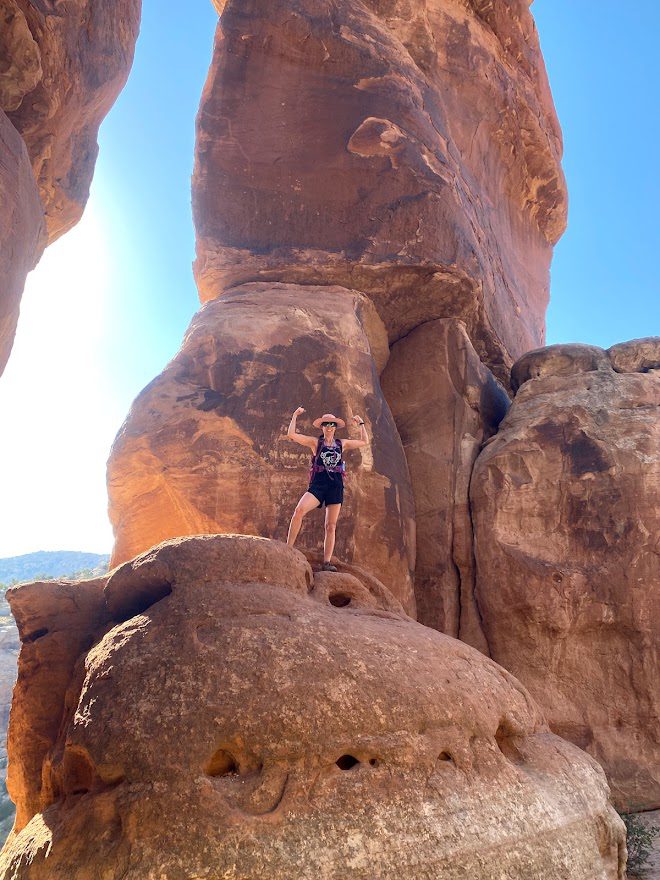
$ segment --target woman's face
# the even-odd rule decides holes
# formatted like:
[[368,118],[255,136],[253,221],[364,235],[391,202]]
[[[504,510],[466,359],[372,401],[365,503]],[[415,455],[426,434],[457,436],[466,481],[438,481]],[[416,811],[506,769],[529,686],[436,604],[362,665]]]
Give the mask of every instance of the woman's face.
[[335,431],[335,427],[323,426],[324,441],[330,441],[333,439]]

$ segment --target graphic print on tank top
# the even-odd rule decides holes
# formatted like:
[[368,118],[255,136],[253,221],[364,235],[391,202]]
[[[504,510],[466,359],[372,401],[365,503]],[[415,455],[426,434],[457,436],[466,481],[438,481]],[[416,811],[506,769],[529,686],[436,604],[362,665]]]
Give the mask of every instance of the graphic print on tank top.
[[341,451],[337,448],[332,448],[324,446],[320,454],[320,458],[324,466],[329,469],[335,468],[339,465],[341,458]]

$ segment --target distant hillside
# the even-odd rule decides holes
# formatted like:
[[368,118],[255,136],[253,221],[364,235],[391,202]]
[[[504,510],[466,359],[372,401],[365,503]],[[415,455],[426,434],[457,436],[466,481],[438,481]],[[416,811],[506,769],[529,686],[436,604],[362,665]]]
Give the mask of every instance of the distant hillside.
[[70,551],[39,551],[33,553],[12,557],[0,558],[0,585],[7,586],[18,582],[65,577],[71,578],[94,577],[107,572],[110,555]]

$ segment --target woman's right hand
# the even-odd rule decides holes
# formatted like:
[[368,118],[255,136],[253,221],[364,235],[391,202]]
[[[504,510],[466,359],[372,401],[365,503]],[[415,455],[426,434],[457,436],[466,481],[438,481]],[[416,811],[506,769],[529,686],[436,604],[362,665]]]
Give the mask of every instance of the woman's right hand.
[[301,414],[305,412],[305,409],[301,406],[299,406],[295,411],[293,415],[295,416],[299,416]]

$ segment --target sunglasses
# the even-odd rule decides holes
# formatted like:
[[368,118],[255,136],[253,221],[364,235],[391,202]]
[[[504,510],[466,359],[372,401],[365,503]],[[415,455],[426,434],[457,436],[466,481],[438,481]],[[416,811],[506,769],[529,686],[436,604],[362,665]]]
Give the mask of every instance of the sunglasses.
[[337,422],[327,421],[326,422],[322,422],[321,425],[323,427],[337,427]]

